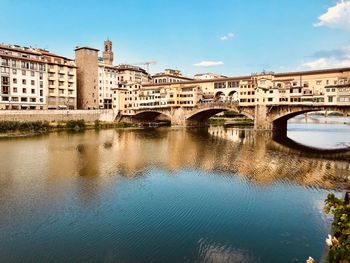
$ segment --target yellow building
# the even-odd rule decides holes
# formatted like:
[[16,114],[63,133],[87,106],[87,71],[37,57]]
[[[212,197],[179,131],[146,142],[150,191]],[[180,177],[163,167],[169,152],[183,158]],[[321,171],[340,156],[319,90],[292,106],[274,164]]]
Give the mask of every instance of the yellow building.
[[136,90],[121,91],[123,98],[119,100],[117,109],[121,110],[123,114],[133,115],[136,110],[149,108],[151,109],[169,107],[194,107],[200,103],[217,102],[232,102],[244,106],[267,105],[300,104],[327,105],[350,105],[350,68],[333,69],[281,73],[265,72],[248,76],[230,77],[200,80],[190,80],[174,83],[160,83],[144,84]]
[[74,61],[65,57],[54,54],[49,52],[41,49],[39,50],[46,61],[47,65],[46,69],[47,71],[47,83],[48,87],[47,98],[47,109],[77,109],[77,88],[76,71],[76,67]]

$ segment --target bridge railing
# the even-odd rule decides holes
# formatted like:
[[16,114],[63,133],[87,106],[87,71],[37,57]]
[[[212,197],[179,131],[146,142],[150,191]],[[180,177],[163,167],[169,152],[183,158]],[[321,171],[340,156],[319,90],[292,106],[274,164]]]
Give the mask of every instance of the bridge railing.
[[201,109],[199,108],[222,107],[235,107],[239,106],[239,102],[237,101],[214,101],[212,102],[203,102],[199,103],[194,107]]

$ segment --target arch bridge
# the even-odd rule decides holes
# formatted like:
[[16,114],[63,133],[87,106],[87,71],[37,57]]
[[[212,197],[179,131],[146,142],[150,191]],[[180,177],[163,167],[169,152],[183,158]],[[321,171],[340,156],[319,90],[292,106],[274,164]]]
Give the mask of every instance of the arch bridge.
[[315,111],[334,111],[342,113],[345,115],[350,116],[350,105],[330,105],[308,104],[263,105],[247,106],[240,106],[237,101],[226,101],[222,102],[199,103],[195,106],[169,107],[157,107],[134,110],[133,115],[121,115],[119,120],[137,122],[147,122],[158,120],[170,122],[172,126],[204,126],[208,124],[208,119],[213,116],[221,112],[228,111],[234,111],[254,120],[254,128],[269,130],[273,129],[282,133],[286,133],[288,119],[296,116],[302,114]]

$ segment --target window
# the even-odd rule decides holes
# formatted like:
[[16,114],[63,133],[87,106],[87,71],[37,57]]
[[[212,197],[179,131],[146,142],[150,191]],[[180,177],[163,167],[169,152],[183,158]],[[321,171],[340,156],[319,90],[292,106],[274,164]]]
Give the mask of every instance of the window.
[[24,70],[22,70],[22,75],[25,76],[26,75],[26,71]]
[[35,89],[31,89],[31,93],[34,94],[35,93]]
[[31,85],[35,85],[35,81],[33,80],[31,80]]
[[14,87],[13,90],[14,93],[17,93],[17,87]]
[[214,83],[214,89],[226,88],[226,83],[224,82],[218,82]]
[[26,93],[26,88],[22,88],[22,93]]
[[316,83],[316,85],[321,85],[322,84],[322,80],[317,80]]
[[26,80],[24,79],[22,79],[22,84],[26,85],[24,84],[26,84]]
[[31,71],[31,76],[34,77],[35,76],[35,72],[33,71]]
[[13,78],[13,84],[17,84],[17,79],[15,78]]
[[12,72],[13,74],[17,74],[17,70],[15,69],[13,69]]

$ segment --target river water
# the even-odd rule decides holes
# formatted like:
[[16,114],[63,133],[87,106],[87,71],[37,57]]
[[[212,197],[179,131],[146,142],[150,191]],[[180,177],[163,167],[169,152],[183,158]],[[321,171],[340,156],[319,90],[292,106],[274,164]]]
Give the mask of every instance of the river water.
[[53,133],[39,137],[0,139],[0,262],[305,262],[309,255],[319,261],[324,253],[326,237],[330,230],[331,219],[322,212],[323,202],[330,191],[339,195],[350,186],[350,152],[311,152],[291,140],[297,140],[312,147],[337,148],[349,144],[350,126],[346,124],[315,121],[309,118],[292,120],[288,134],[291,139],[286,146],[282,140],[276,141],[270,132],[255,132],[250,129],[224,129],[220,127],[211,127],[207,129],[187,129],[165,128],[156,129],[87,131],[82,133]]

